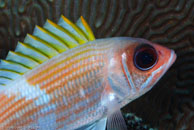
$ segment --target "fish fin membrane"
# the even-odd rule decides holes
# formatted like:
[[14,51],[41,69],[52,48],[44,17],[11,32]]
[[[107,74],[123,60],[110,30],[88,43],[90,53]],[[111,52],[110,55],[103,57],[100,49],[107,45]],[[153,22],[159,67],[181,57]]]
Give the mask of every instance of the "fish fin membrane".
[[27,34],[23,42],[18,42],[15,51],[9,51],[9,52],[5,60],[1,60],[0,65],[0,86],[3,86],[7,84],[11,81],[12,81],[19,76],[23,75],[23,74],[39,65],[40,64],[57,55],[67,50],[88,42],[91,41],[95,40],[93,33],[87,23],[81,15],[80,19],[75,24],[62,15],[58,22],[59,23],[55,23],[50,20],[47,20],[43,26],[44,27],[36,26],[32,35],[31,34]]
[[112,113],[109,117],[108,115],[107,124],[107,130],[127,130],[127,127],[124,119],[122,114],[120,110],[115,111],[113,114]]
[[89,124],[75,130],[106,130],[107,117],[106,117],[104,118],[103,118],[100,120],[93,123]]

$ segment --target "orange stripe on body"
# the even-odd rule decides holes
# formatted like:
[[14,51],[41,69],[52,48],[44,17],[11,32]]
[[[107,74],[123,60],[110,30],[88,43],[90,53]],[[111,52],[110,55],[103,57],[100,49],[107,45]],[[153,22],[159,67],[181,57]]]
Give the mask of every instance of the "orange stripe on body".
[[[50,103],[52,104],[57,102],[57,101],[61,102],[63,99],[63,97],[69,97],[79,92],[80,89],[88,89],[87,87],[93,85],[84,84],[86,85],[82,84],[84,85],[73,86],[75,87],[68,90],[69,91],[64,91],[62,94],[57,96],[57,98],[53,98]],[[80,102],[87,99],[87,98],[91,98],[96,92],[100,90],[102,91],[103,88],[98,88],[100,89],[95,91],[91,94],[86,94],[85,96],[87,97],[83,98],[78,97],[72,101],[67,104],[69,105],[64,105],[57,108],[56,113],[57,114],[61,114],[59,113],[66,111],[64,110],[70,109],[76,104],[79,102]],[[68,85],[64,85],[70,80],[75,80],[77,78],[81,77],[86,74],[90,72],[91,70],[89,71],[90,70],[83,72],[78,75],[74,76],[71,78],[65,81],[61,84],[54,87],[50,89],[46,89],[48,90],[47,93],[52,94],[52,92],[58,90],[60,91],[60,88]],[[79,113],[86,109],[87,109],[92,106],[91,105],[84,107],[81,109],[80,107],[78,111],[74,110],[74,113],[78,114]],[[69,112],[68,115],[64,116],[57,120],[58,121],[63,121],[67,119],[68,119],[68,118],[72,113],[73,112]],[[94,69],[93,70],[97,70],[100,67],[98,67]],[[97,80],[97,76],[95,80],[96,82]],[[93,80],[93,84],[95,83]],[[62,77],[64,77],[63,75]],[[53,97],[55,97],[54,95]],[[94,104],[94,101],[93,102]]]
[[[34,100],[30,100],[26,101],[25,98],[23,98],[19,100],[11,105],[9,110],[6,112],[9,112],[9,114],[6,114],[8,115],[4,117],[0,122],[0,123],[3,122],[8,119],[12,117],[13,117],[14,114],[19,111],[26,108],[26,106],[31,104],[33,101]],[[17,118],[14,119],[10,122],[8,124],[7,123],[5,127],[12,126],[14,126],[14,123],[16,123]],[[16,105],[19,104],[21,105],[16,108],[13,107]],[[23,104],[21,104],[22,101]]]
[[[72,66],[73,65],[76,63],[79,63],[80,61],[81,60],[77,60],[73,63],[69,63],[69,64],[64,66],[64,67],[61,68],[56,70],[57,71],[54,71],[48,75],[42,78],[39,78],[36,82],[32,83],[35,85],[36,84],[40,84],[44,81],[48,80],[49,79],[55,75],[56,75],[69,68],[72,68],[72,70],[65,73],[66,74],[60,75],[63,76],[67,76],[71,74],[73,73],[71,72],[75,72],[79,70],[80,70],[80,68],[86,67],[88,65],[95,63],[100,62],[100,60],[94,61],[96,62],[88,63],[83,63],[83,65],[82,65],[77,68],[73,69]],[[41,89],[45,87],[44,86],[46,86],[50,83],[45,84],[43,87],[42,85],[41,88]],[[91,55],[90,57],[92,57]],[[87,58],[89,58],[88,56]],[[52,82],[51,80],[50,82]]]
[[[67,105],[60,106],[56,111],[56,114],[59,114],[64,111],[68,109],[70,109],[76,104],[82,101],[87,99],[88,97],[88,99],[94,96],[95,93],[97,92],[101,93],[103,89],[100,87],[91,93],[90,94],[86,94],[86,96],[84,97],[78,97],[75,99],[71,101],[72,102]],[[94,100],[88,104],[87,105],[87,106],[82,107],[76,110],[76,109],[72,111],[74,112],[70,111],[69,113],[66,114],[71,115],[72,113],[77,114],[78,114],[83,111],[86,110],[91,107],[98,101],[101,99],[96,99]],[[66,119],[68,118],[64,118],[67,116],[61,116],[63,117],[59,118],[59,121],[64,121],[63,119],[67,120]]]
[[[96,105],[94,104],[100,100],[101,99],[95,99],[93,102],[89,103],[87,107],[84,107],[86,108],[82,110],[84,110],[93,106],[94,105]],[[76,119],[68,122],[65,124],[69,125],[75,122],[81,118],[83,117],[77,117]],[[89,113],[91,114],[95,112],[94,110],[93,112]],[[75,112],[75,111],[74,110],[74,112]],[[80,112],[81,112],[81,111],[80,110]]]
[[6,99],[7,97],[4,93],[0,93],[0,104],[3,100],[4,102],[5,97]]
[[[63,85],[67,83],[67,79],[62,85],[59,85],[55,87],[48,89],[46,89],[46,93],[49,94],[50,94],[55,90],[60,89],[60,88],[65,86]],[[72,88],[70,92],[69,90],[66,94],[62,93],[64,94],[62,95],[67,97],[72,95],[78,92],[80,90],[77,88],[77,86],[75,90],[73,89]],[[62,77],[67,76],[67,74],[66,72],[65,74],[59,77],[49,84],[45,84],[44,86],[41,86],[41,90],[42,89],[53,83],[53,84],[60,80]],[[90,70],[89,70],[85,72],[80,74],[80,75],[75,76],[68,80],[73,80],[82,76],[87,73],[89,73]],[[74,103],[70,102],[73,104],[77,103],[85,99],[83,98],[81,99],[77,99],[74,101],[72,102]],[[88,64],[80,66],[79,66],[77,70],[75,69],[76,70],[72,70],[72,72],[67,73],[69,74],[70,74],[74,71],[76,71],[80,69],[80,68],[85,66]],[[65,109],[69,109],[73,106],[71,105],[67,106],[65,106],[65,108],[61,109],[64,111]],[[51,104],[56,102],[57,101],[56,99],[52,99],[54,100],[50,101]],[[96,67],[98,68],[94,68],[93,70],[95,70],[100,67]],[[90,64],[94,64],[92,63],[94,62],[90,63]],[[59,100],[60,98],[57,99]],[[73,90],[75,91],[72,91]]]
[[[75,81],[75,79],[79,79],[81,77],[85,75],[93,70],[93,71],[101,68],[99,67],[94,68],[96,69],[88,70],[72,77],[71,78],[62,80],[64,77],[68,76],[74,72],[75,72],[81,69],[81,68],[86,66],[87,65],[83,65],[81,66],[80,66],[77,68],[71,71],[65,73],[59,77],[52,81],[51,81],[46,84],[42,86],[41,85],[41,89],[47,88],[46,91],[47,94],[49,94],[55,90],[65,86],[67,87],[67,86],[66,84],[70,81]],[[55,85],[55,87],[49,88],[46,87],[51,86],[60,81],[59,85]]]
[[[56,128],[57,130],[63,128],[64,126],[64,124],[63,124],[61,125],[60,125]],[[91,111],[89,113],[90,115],[96,112],[95,110]],[[58,122],[60,122],[59,120]],[[78,118],[77,119],[78,121]],[[80,119],[80,118],[79,117],[79,119]],[[69,124],[70,124],[70,123],[69,122]]]
[[[87,52],[90,52],[94,50],[95,49],[90,49],[80,52],[77,53],[72,56],[68,57],[65,59],[51,66],[50,66],[46,69],[44,69],[45,65],[44,67],[43,65],[43,70],[33,75],[28,78],[27,77],[27,81],[29,81],[29,83],[33,85],[36,84],[40,83],[41,79],[39,79],[40,81],[39,82],[34,80],[38,79],[36,78],[39,77],[43,74],[48,73],[49,70],[53,70],[53,69],[58,67],[59,65],[64,63],[78,56]],[[47,74],[46,77],[48,76]]]
[[[81,58],[77,60],[78,59],[71,61],[72,58],[84,53],[89,52],[89,50],[87,50],[84,52],[76,53],[75,55],[68,57],[65,59],[55,64],[50,66],[49,64],[46,64],[40,68],[36,69],[39,70],[37,74],[28,75],[27,77],[27,81],[30,85],[34,86],[38,84],[41,84],[42,82],[47,80],[60,72],[65,69],[72,67],[72,65],[80,62],[80,60],[82,60],[93,57],[93,56],[97,56],[97,60],[100,56],[101,59],[103,54],[102,53],[97,55],[90,55],[85,58],[86,57],[81,57]],[[61,92],[60,96],[70,96],[74,94],[72,93],[76,93],[78,92],[78,88],[76,86],[76,89],[72,89],[73,86],[70,87],[72,88],[65,94],[58,90],[60,89],[69,81],[67,80],[60,80],[64,77],[68,76],[74,72],[75,72],[82,68],[83,67],[94,64],[100,62],[100,60],[96,62],[91,62],[91,61],[87,63],[87,62],[83,65],[82,66],[78,66],[78,68],[74,69],[74,68],[70,71],[72,72],[67,72],[47,83],[39,87],[42,89],[45,89],[47,94],[53,94],[57,89],[60,93]],[[60,114],[60,111],[64,111],[73,107],[73,104],[78,103],[78,102],[86,99],[82,98],[82,99],[77,98],[75,99],[74,99],[73,103],[68,103],[72,105],[65,106],[65,105],[57,107],[56,114]],[[77,74],[69,79],[69,80],[73,81],[77,78],[79,78],[83,76],[85,74],[90,72],[91,71],[87,71],[83,73],[80,73],[78,76]],[[48,106],[56,103],[56,101],[61,102],[62,102],[63,99],[57,98],[55,96],[51,96],[55,98],[47,104]],[[61,68],[60,69],[56,67],[66,62],[68,62],[68,63],[68,64]],[[54,85],[57,81],[61,81],[60,84],[53,87],[49,87],[49,86]],[[99,67],[93,67],[95,68],[90,70],[93,71],[99,69]],[[26,119],[26,117],[28,117],[34,113],[27,115],[22,119]],[[73,111],[76,113],[82,112],[77,110]],[[63,117],[64,120],[64,118],[68,119],[68,117]],[[90,51],[92,51],[95,49],[90,49]],[[85,107],[86,110],[89,107]],[[40,116],[45,116],[44,114]],[[31,123],[30,122],[26,121],[29,122],[25,124]],[[102,49],[100,50],[104,50],[106,49]],[[69,62],[70,60],[71,62],[69,63]],[[46,67],[45,67],[46,65],[48,66]],[[85,86],[84,86],[84,87],[88,88]],[[86,97],[89,98],[89,97],[90,96]],[[93,68],[92,66],[91,68]],[[91,96],[93,96],[92,94]],[[46,107],[45,105],[44,107]],[[35,113],[37,112],[33,112]],[[58,120],[60,120],[59,118]]]
[[[62,100],[63,100],[64,96],[67,100],[68,98],[69,97],[77,93],[79,93],[80,89],[84,89],[82,90],[88,89],[88,86],[90,86],[95,83],[93,82],[89,84],[74,86],[76,87],[74,88],[73,88],[69,91],[62,91],[64,92],[60,95],[57,95],[57,99],[54,94],[53,96],[54,98],[50,101],[53,103],[55,102],[53,101]],[[86,93],[85,98],[82,98],[81,102],[82,101],[86,98],[90,98],[91,96],[91,94],[87,94]],[[92,93],[93,94],[97,92],[97,89],[95,89],[96,91]],[[98,81],[99,79],[97,76],[96,80]],[[103,88],[98,88],[101,89]],[[76,101],[75,103],[77,103]]]
[[[102,60],[97,60],[94,62],[84,63],[79,66],[76,68],[72,68],[72,67],[74,64],[73,63],[69,65],[64,66],[64,67],[59,69],[55,71],[51,74],[50,74],[46,77],[43,78],[45,79],[41,79],[38,83],[42,83],[44,81],[49,79],[55,75],[56,75],[61,72],[67,69],[68,69],[70,70],[69,71],[63,74],[62,76],[67,76],[73,73],[74,72],[75,72],[81,69],[82,68],[86,67],[95,63],[102,62]],[[75,62],[77,63],[81,62],[79,61]],[[70,69],[70,67],[72,69],[71,71]]]
[[[0,120],[0,123],[5,120],[7,118],[14,114],[15,112],[19,107],[16,109],[15,106],[19,104],[22,104],[22,102],[24,102],[26,100],[23,98],[23,99],[20,99],[17,101],[11,104],[6,110],[0,113],[0,117],[2,117],[3,115],[6,115],[5,117]],[[12,111],[10,112],[10,111]],[[21,106],[20,106],[21,107]],[[8,113],[8,114],[7,113]],[[7,114],[7,115],[6,114]]]
[[[8,119],[13,118],[13,115],[17,112],[23,110],[27,109],[25,108],[29,108],[31,109],[26,112],[25,110],[25,113],[21,116],[20,117],[19,121],[18,118],[14,117],[15,118],[3,126],[1,127],[6,128],[8,128],[10,126],[17,126],[22,127],[23,125],[25,126],[29,124],[30,123],[32,123],[32,118],[27,120],[27,118],[38,112],[40,109],[44,107],[45,106],[37,106],[34,104],[33,103],[36,99],[36,98],[32,100],[27,100],[24,98],[21,99],[11,104],[11,106],[5,111],[1,113],[3,115],[7,113],[8,113],[4,118],[0,120],[0,124],[1,124],[7,120]],[[33,121],[35,121],[38,119],[34,119]],[[18,106],[16,109],[15,106]],[[18,105],[19,104],[21,105]]]
[[63,128],[65,126],[63,125],[60,125],[56,128],[57,130]]
[[[85,67],[97,63],[102,62],[101,58],[103,57],[103,53],[101,51],[105,50],[107,48],[100,49],[96,49],[90,48],[92,49],[85,50],[68,57],[65,59],[55,64],[50,65],[49,62],[43,66],[36,69],[34,70],[38,72],[39,73],[33,74],[33,73],[26,76],[27,77],[27,81],[31,87],[32,86],[35,85],[40,84],[44,81],[49,79],[52,75],[52,77],[62,71],[62,70],[70,68],[75,64],[80,62],[80,60],[82,61],[85,59],[97,56],[97,60],[94,62],[88,61],[90,62],[83,62],[84,65],[81,65],[76,68],[72,68],[73,69],[69,72],[65,73],[55,79],[40,87],[41,89],[45,89],[47,94],[54,95],[52,100],[47,104],[41,106],[37,106],[33,103],[37,100],[36,99],[30,100],[25,100],[25,98],[19,99],[18,101],[14,101],[17,96],[18,95],[15,95],[8,97],[5,95],[1,94],[0,97],[0,108],[5,106],[4,102],[5,104],[11,104],[8,109],[4,110],[1,114],[0,112],[0,117],[6,114],[7,113],[9,113],[0,120],[0,124],[4,122],[6,119],[15,118],[9,122],[2,128],[6,128],[12,125],[26,126],[33,122],[37,121],[40,116],[44,116],[49,113],[54,112],[57,114],[68,109],[71,109],[74,105],[75,104],[92,97],[97,92],[101,92],[102,88],[93,92],[90,94],[86,94],[86,98],[75,97],[71,103],[68,101],[69,102],[67,106],[63,105],[58,107],[57,105],[57,111],[50,111],[46,113],[38,115],[33,119],[29,118],[33,115],[33,116],[43,108],[45,108],[50,105],[55,104],[55,102],[59,102],[59,103],[63,102],[63,99],[58,97],[62,97],[64,96],[68,97],[74,95],[72,94],[78,93],[79,89],[86,89],[90,86],[89,83],[85,82],[86,83],[78,86],[73,85],[71,85],[68,92],[63,89],[63,91],[58,90],[61,89],[71,80],[71,81],[75,81],[75,79],[80,78],[86,75],[87,73],[92,72],[98,70],[102,66],[89,67],[92,69],[84,70],[84,72],[80,71],[80,73],[75,75],[75,76],[70,77],[69,80],[60,80],[64,77],[68,76],[74,72],[75,72]],[[90,56],[82,57],[80,59],[76,59],[72,60],[72,58],[75,58],[80,55],[88,52],[92,52],[93,51],[99,51],[96,55],[88,54],[86,54]],[[80,109],[75,109],[72,113],[78,114],[91,106],[89,103],[88,105],[84,107],[80,107]],[[25,110],[25,112],[19,119],[15,117],[14,116],[15,112],[18,112],[22,110]],[[58,66],[69,61],[70,63],[59,69]],[[61,81],[61,84],[55,86],[51,88],[50,86],[57,82],[57,81]],[[57,91],[61,93],[56,98],[54,94],[54,92]],[[64,118],[68,119],[70,117],[67,116],[67,117],[63,117],[62,121]],[[94,101],[91,101],[91,105],[92,103],[96,103],[95,99]],[[97,79],[96,75],[93,77]],[[92,82],[93,84],[96,82]],[[61,122],[59,118],[59,122]],[[50,71],[50,74],[46,74],[49,73]]]
[[[82,52],[75,53],[75,55],[68,57],[65,59],[61,61],[56,64],[50,66],[50,64],[48,64],[48,68],[45,69],[44,67],[47,67],[45,66],[44,66],[41,68],[38,69],[38,71],[40,71],[35,74],[31,75],[27,78],[30,84],[31,82],[32,86],[37,78],[38,77],[43,74],[48,72],[49,70],[53,70],[52,69],[57,67],[58,65],[70,60],[75,57],[79,55],[81,55],[79,54],[83,52],[81,51]],[[78,50],[83,49],[85,46],[81,47],[80,47],[74,51]],[[92,50],[94,49],[90,49],[90,52]],[[88,45],[89,48],[91,45]],[[89,52],[89,51],[85,51],[88,52]],[[41,69],[43,68],[43,70]]]
[[26,102],[25,103],[22,107],[21,106],[19,110],[15,110],[18,111],[24,109],[28,107],[31,107],[29,108],[31,109],[26,112],[21,116],[20,116],[19,120],[16,118],[10,122],[5,126],[15,126],[13,125],[17,126],[22,127],[29,125],[29,124],[37,121],[38,117],[38,116],[37,114],[36,118],[32,119],[30,117],[36,113],[42,108],[48,105],[44,104],[46,105],[36,106],[37,105],[33,104],[33,100],[30,100]]
[[37,117],[33,119],[33,120],[29,118],[28,120],[27,117],[29,117],[33,115],[46,106],[48,105],[40,105],[42,106],[38,106],[34,107],[32,110],[30,110],[24,114],[21,118],[22,123],[21,121],[19,124],[19,126],[26,126],[33,122],[36,122],[38,118],[39,115],[37,115]]
[[[10,104],[16,98],[16,95],[12,95],[11,97],[9,97],[8,96],[2,93],[1,95],[2,95],[2,97],[0,101],[0,107],[2,109],[3,107],[5,107],[5,104]],[[1,114],[0,114],[1,115]],[[1,117],[1,116],[0,117]]]
[[[28,77],[27,80],[31,86],[32,85],[39,84],[46,79],[47,79],[56,74],[58,73],[56,71],[48,75],[48,72],[50,72],[50,70],[54,70],[55,69],[61,64],[63,64],[69,61],[78,56],[88,52],[101,51],[103,51],[108,48],[104,48],[102,49],[91,49],[85,50],[81,52],[77,53],[72,56],[68,57],[65,59],[51,66],[47,66],[47,68],[45,69],[46,66],[43,66],[40,70],[40,72],[38,72],[35,74]],[[98,55],[98,56],[102,56],[104,54],[100,53],[102,54],[98,54],[94,55],[94,54],[87,57],[87,58]],[[84,56],[83,59],[79,59],[75,62],[78,62],[84,59]],[[70,64],[69,62],[69,66],[72,66],[73,63],[71,62]],[[42,78],[37,78],[37,77],[41,77]],[[68,67],[66,64],[66,68]],[[41,76],[46,75],[43,77]]]
[[15,119],[8,123],[5,127],[14,126],[24,127],[30,124],[31,123],[35,122],[38,120],[35,118],[36,119],[26,118],[29,117],[35,113],[36,113],[42,108],[44,107],[42,106],[36,106],[38,107],[31,109],[33,110],[30,110],[24,114],[24,115],[19,118],[19,120],[17,119]]

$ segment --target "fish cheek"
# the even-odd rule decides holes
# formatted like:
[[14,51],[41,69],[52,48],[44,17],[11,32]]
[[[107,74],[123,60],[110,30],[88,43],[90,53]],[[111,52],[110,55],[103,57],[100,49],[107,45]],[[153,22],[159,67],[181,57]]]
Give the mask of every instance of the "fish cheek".
[[142,73],[131,72],[133,73],[131,74],[134,85],[135,86],[137,91],[140,91],[141,90],[141,86],[143,86],[144,82],[145,84],[147,80],[150,76],[150,74],[148,73],[145,74],[144,72]]
[[135,66],[133,62],[133,54],[130,54],[126,52],[125,54],[124,52],[125,56],[126,57],[121,57],[123,58],[122,61],[123,69],[125,76],[128,80],[128,82],[129,86],[132,91],[140,91],[141,86],[145,83],[150,76],[151,75],[151,71],[150,70],[144,71],[140,70],[137,68]]

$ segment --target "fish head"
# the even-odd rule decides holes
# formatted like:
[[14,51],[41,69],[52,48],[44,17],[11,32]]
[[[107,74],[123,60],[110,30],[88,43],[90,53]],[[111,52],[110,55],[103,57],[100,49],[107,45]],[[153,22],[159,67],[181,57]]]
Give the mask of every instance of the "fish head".
[[122,43],[122,45],[115,44],[116,48],[115,55],[110,60],[108,80],[111,88],[121,99],[120,101],[122,105],[123,106],[127,104],[145,93],[150,90],[165,73],[170,67],[174,62],[176,58],[176,53],[172,50],[157,44],[151,42],[144,39],[134,38],[133,39],[129,38],[122,38],[117,41]]

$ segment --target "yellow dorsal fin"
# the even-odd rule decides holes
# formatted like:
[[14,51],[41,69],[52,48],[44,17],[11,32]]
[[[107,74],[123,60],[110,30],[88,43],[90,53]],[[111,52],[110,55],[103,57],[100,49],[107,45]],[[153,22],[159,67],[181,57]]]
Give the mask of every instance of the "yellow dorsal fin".
[[81,16],[79,20],[78,20],[76,24],[79,28],[80,27],[87,37],[89,41],[91,41],[95,40],[94,34],[93,33],[90,27],[82,16]]
[[55,23],[50,20],[47,20],[43,27],[37,26],[35,28],[33,34],[29,34],[25,37],[24,42],[18,42],[15,51],[9,51],[8,56],[7,54],[6,60],[1,60],[0,67],[0,86],[8,84],[11,81],[27,72],[40,64],[57,55],[67,50],[75,47],[81,44],[83,44],[89,41],[95,40],[95,38],[91,29],[87,23],[81,15],[80,19],[75,24],[62,15],[60,19],[59,20],[58,24]]

